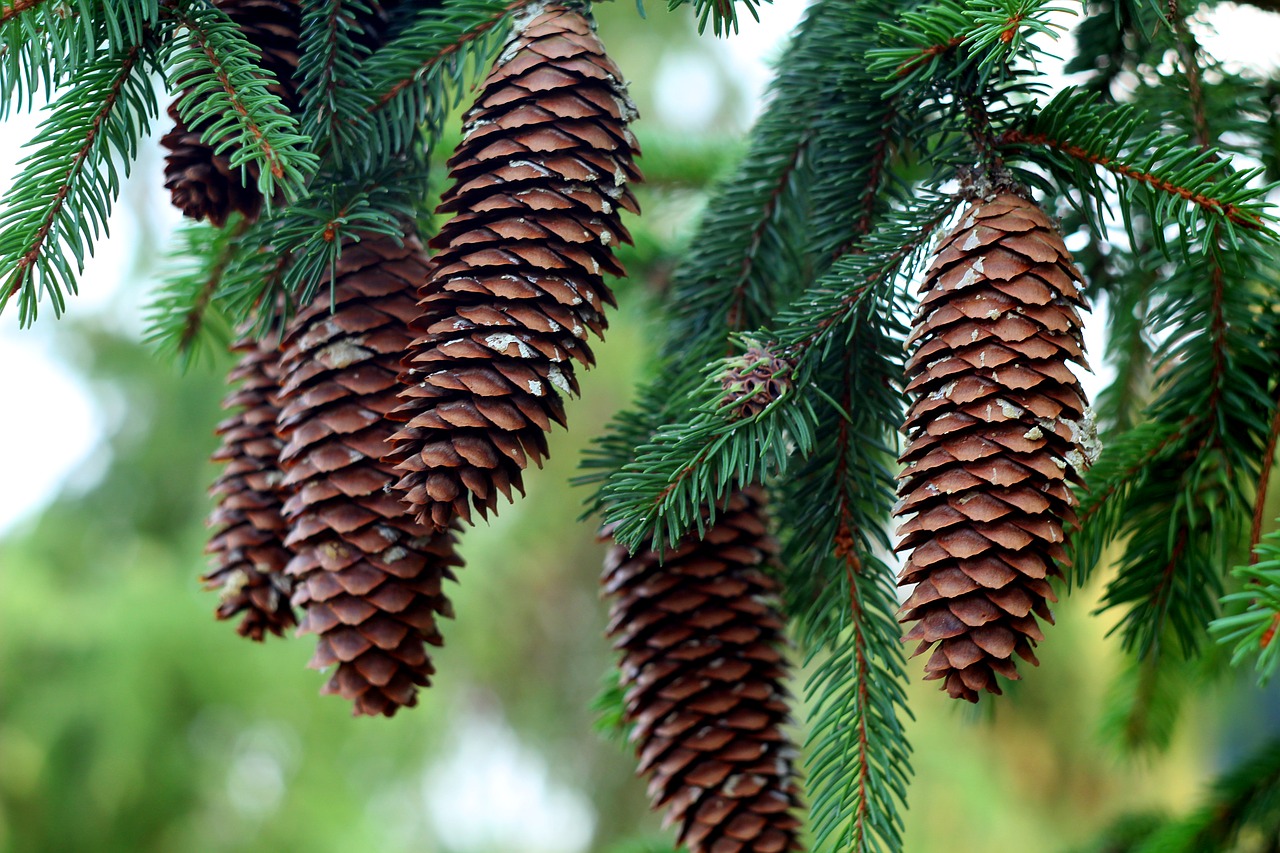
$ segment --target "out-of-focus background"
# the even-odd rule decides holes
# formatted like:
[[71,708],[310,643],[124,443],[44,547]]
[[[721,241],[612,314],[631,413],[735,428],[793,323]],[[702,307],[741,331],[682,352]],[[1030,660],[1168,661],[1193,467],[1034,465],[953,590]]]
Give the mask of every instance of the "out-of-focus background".
[[[595,585],[603,552],[590,522],[576,522],[584,492],[570,487],[582,448],[626,400],[655,335],[646,307],[689,238],[708,183],[727,167],[759,106],[770,60],[803,8],[787,0],[728,40],[698,39],[690,16],[652,8],[644,21],[629,2],[598,6],[601,30],[641,106],[646,169],[658,179],[642,193],[641,278],[622,285],[608,338],[569,413],[573,431],[554,434],[549,465],[528,477],[529,496],[464,536],[464,569],[434,686],[394,719],[352,719],[346,702],[317,695],[324,677],[307,669],[311,638],[249,643],[212,618],[216,595],[200,590],[210,464],[227,360],[181,373],[139,344],[142,308],[163,265],[178,218],[162,191],[158,146],[146,149],[65,319],[19,332],[12,312],[0,317],[0,851],[11,853],[201,853],[302,850],[437,853],[638,853],[671,849],[646,805],[628,748],[597,733],[592,701],[608,681],[612,660]],[[1128,670],[1105,635],[1111,619],[1091,617],[1098,591],[1091,588],[1062,603],[1038,668],[1010,695],[973,713],[926,685],[913,684],[915,772],[906,838],[911,853],[1082,850],[1120,817],[1188,809],[1212,777],[1280,727],[1276,701],[1241,682],[1192,697],[1176,721],[1114,699],[1143,672]],[[1218,14],[1201,33],[1212,51],[1240,62],[1274,63],[1275,16],[1241,9]],[[22,116],[0,127],[0,188],[8,181],[39,117]],[[1161,692],[1190,690],[1190,680],[1137,691],[1139,700],[1160,708]]]

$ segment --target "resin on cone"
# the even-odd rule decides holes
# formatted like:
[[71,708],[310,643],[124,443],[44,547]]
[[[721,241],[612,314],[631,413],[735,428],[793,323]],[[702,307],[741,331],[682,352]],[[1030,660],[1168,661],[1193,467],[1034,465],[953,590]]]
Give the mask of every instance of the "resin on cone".
[[[257,219],[264,201],[258,188],[256,168],[251,165],[242,170],[231,165],[230,152],[215,153],[215,141],[202,138],[203,128],[188,128],[179,116],[176,99],[167,110],[175,127],[160,140],[166,150],[165,187],[170,191],[172,203],[187,217],[198,220],[205,219],[220,228],[232,213],[239,213],[249,220]],[[276,80],[269,87],[288,110],[297,112],[299,105],[296,76],[299,57],[299,35],[302,15],[298,0],[218,0],[214,4],[236,23],[247,40],[260,50],[259,64]]]
[[799,801],[792,767],[797,751],[782,729],[788,720],[788,696],[784,687],[783,620],[773,601],[777,586],[763,571],[777,549],[768,531],[763,490],[756,487],[735,491],[702,540],[690,537],[660,557],[646,547],[631,557],[621,545],[610,549],[602,582],[611,602],[609,631],[622,655],[621,667],[626,713],[654,809],[666,808],[666,823],[678,825],[678,842],[694,853],[776,853],[798,849]]
[[606,56],[590,19],[564,5],[536,4],[521,17],[465,120],[464,139],[450,162],[453,185],[444,196],[440,211],[455,214],[431,244],[438,249],[432,274],[420,293],[419,336],[405,360],[403,405],[395,417],[407,423],[395,437],[393,456],[402,475],[398,487],[420,521],[440,527],[496,510],[499,496],[523,489],[522,472],[531,457],[539,465],[547,453],[546,430],[565,419],[561,394],[577,393],[573,362],[589,367],[594,360],[586,338],[605,329],[604,306],[615,301],[602,276],[623,274],[611,247],[630,238],[620,219],[620,209],[639,211],[626,182],[640,178],[632,160],[638,149],[626,123],[635,115],[618,70]]
[[915,623],[904,639],[918,642],[917,655],[934,647],[925,667],[927,679],[940,679],[950,696],[976,702],[980,691],[1001,692],[995,675],[1018,679],[1014,655],[1036,665],[1033,645],[1044,638],[1036,617],[1052,623],[1050,578],[1062,578],[1064,526],[1076,521],[1067,480],[1076,481],[1095,453],[1091,413],[1068,361],[1085,365],[1079,309],[1087,307],[1080,290],[1081,279],[1056,227],[1035,204],[1015,194],[1003,193],[970,205],[956,227],[941,239],[921,290],[921,303],[908,344],[916,347],[907,365],[908,392],[912,400],[904,430],[907,436],[896,514],[902,518],[899,550],[911,551],[899,583],[916,585],[903,608],[902,621]]
[[428,260],[423,246],[411,236],[402,244],[379,234],[344,246],[333,288],[323,282],[315,301],[291,322],[285,338],[278,431],[286,443],[280,454],[285,486],[292,492],[284,507],[292,529],[287,542],[296,554],[286,570],[297,580],[294,604],[305,610],[299,632],[319,635],[313,668],[336,667],[324,690],[352,700],[356,714],[392,716],[400,706],[416,705],[418,687],[427,685],[434,670],[425,647],[442,643],[437,620],[453,615],[442,586],[462,563],[455,552],[455,532],[418,524],[390,488],[396,479],[392,465],[381,459],[394,426],[386,417],[397,401],[399,360],[412,337],[407,324],[416,313],[415,287],[426,275]]
[[282,444],[274,433],[278,412],[279,354],[275,348],[247,338],[237,342],[232,349],[244,355],[227,380],[239,385],[224,401],[223,408],[239,410],[217,427],[222,442],[211,458],[226,466],[210,490],[217,503],[207,523],[216,530],[206,550],[213,557],[213,567],[202,579],[208,588],[222,593],[216,613],[219,619],[230,619],[243,612],[238,633],[260,642],[268,631],[278,636],[297,623],[290,601],[292,581],[284,572],[292,553],[283,545],[288,527],[282,515],[283,494],[278,459]]

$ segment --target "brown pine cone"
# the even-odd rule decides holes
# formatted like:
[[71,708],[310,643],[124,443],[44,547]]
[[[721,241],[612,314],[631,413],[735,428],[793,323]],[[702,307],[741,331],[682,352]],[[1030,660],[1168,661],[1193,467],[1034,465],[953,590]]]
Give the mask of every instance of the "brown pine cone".
[[763,489],[752,487],[734,492],[701,541],[691,536],[664,554],[665,563],[647,546],[631,557],[621,545],[610,549],[602,582],[612,601],[608,631],[623,654],[621,669],[626,691],[625,710],[640,761],[639,772],[650,774],[649,793],[654,809],[667,807],[666,824],[678,824],[678,841],[694,853],[773,853],[798,849],[799,801],[792,763],[798,752],[781,729],[789,718],[782,636],[783,620],[772,601],[777,586],[762,570],[777,550],[768,532]]
[[213,569],[202,578],[207,588],[220,591],[222,596],[216,615],[223,620],[245,613],[236,631],[256,641],[262,641],[266,631],[280,636],[297,622],[290,603],[293,582],[283,571],[292,554],[283,544],[288,529],[282,515],[281,473],[277,461],[282,444],[274,433],[278,410],[279,355],[275,349],[245,337],[232,347],[244,355],[227,380],[240,386],[225,399],[223,408],[241,410],[217,426],[222,443],[211,458],[227,465],[210,490],[217,502],[207,523],[217,529],[205,551],[213,556]]
[[1079,308],[1088,308],[1077,285],[1081,279],[1056,228],[1038,207],[1017,195],[1007,193],[971,205],[956,228],[943,238],[921,289],[922,301],[909,342],[918,346],[906,367],[912,401],[904,429],[908,436],[897,515],[910,518],[901,525],[899,550],[912,550],[899,582],[917,586],[903,607],[902,620],[917,622],[905,639],[921,641],[916,654],[938,644],[925,666],[927,679],[941,679],[950,696],[976,702],[979,690],[1001,693],[994,674],[1018,679],[1013,653],[1036,665],[1032,646],[1044,637],[1034,615],[1053,623],[1048,603],[1056,600],[1047,578],[1062,576],[1064,525],[1075,522],[1073,497],[1065,481],[1076,481],[1094,454],[1091,414],[1078,381],[1066,365],[1069,359],[1085,365]]
[[436,620],[453,615],[442,585],[462,563],[455,551],[455,532],[417,524],[391,488],[396,478],[392,465],[380,459],[394,427],[385,417],[397,402],[399,360],[411,339],[408,323],[417,312],[413,289],[426,275],[428,260],[420,242],[410,235],[402,247],[386,236],[368,236],[343,248],[332,294],[326,281],[313,304],[292,320],[285,338],[279,433],[286,443],[280,455],[286,486],[293,491],[284,508],[293,529],[286,543],[297,553],[286,569],[296,580],[295,605],[305,608],[300,632],[320,635],[313,668],[337,667],[324,690],[354,701],[356,714],[392,716],[400,706],[416,705],[418,685],[426,686],[434,671],[425,646],[443,643]]
[[[257,186],[257,171],[251,164],[244,172],[231,166],[229,153],[215,154],[213,145],[202,139],[203,128],[188,128],[180,118],[176,107],[178,98],[167,110],[175,123],[174,129],[161,139],[161,145],[172,152],[166,156],[165,187],[170,190],[172,203],[191,219],[206,219],[220,228],[232,213],[238,212],[252,221],[260,214],[263,200]],[[299,58],[299,39],[301,12],[298,0],[218,0],[214,4],[227,14],[239,27],[243,35],[261,51],[260,65],[276,79],[269,88],[291,112],[299,109],[296,75]]]
[[457,213],[431,244],[439,250],[431,278],[420,292],[422,315],[414,324],[420,334],[405,361],[403,404],[396,417],[408,423],[394,438],[393,456],[403,476],[397,487],[422,522],[444,527],[456,516],[471,521],[472,506],[483,516],[496,510],[499,492],[510,500],[512,487],[522,490],[522,471],[531,456],[539,465],[547,453],[545,433],[553,422],[565,424],[561,393],[578,393],[571,358],[589,367],[594,359],[585,339],[605,329],[604,304],[615,304],[602,274],[623,275],[610,246],[630,238],[619,217],[619,208],[639,211],[625,182],[640,178],[631,158],[638,150],[626,124],[634,115],[618,70],[606,56],[589,18],[553,2],[517,26],[466,119],[464,139],[450,163],[455,184],[445,195],[440,211]]

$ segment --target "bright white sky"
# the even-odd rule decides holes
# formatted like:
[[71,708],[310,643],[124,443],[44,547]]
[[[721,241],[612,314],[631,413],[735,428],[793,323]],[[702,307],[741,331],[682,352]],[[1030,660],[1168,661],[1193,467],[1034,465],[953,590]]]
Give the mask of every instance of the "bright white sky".
[[[43,316],[32,330],[18,330],[13,310],[0,315],[0,390],[4,402],[0,409],[0,533],[34,514],[51,499],[70,473],[81,468],[101,437],[100,418],[84,388],[56,358],[51,346],[52,316]],[[154,282],[139,277],[124,283],[140,226],[128,205],[117,208],[110,221],[111,237],[98,243],[97,254],[82,277],[81,294],[70,299],[69,311],[80,317],[105,313],[136,329],[140,311]],[[802,14],[803,3],[787,0],[764,8],[759,25],[746,16],[741,34],[718,43],[751,92],[761,93],[769,77],[767,61]],[[1227,6],[1213,19],[1218,32],[1205,35],[1205,44],[1216,56],[1246,65],[1275,67],[1279,57],[1274,46],[1280,42],[1280,17],[1249,7]],[[671,124],[696,130],[717,105],[712,90],[716,72],[696,56],[658,76],[660,113]],[[148,162],[143,162],[124,192],[149,196],[147,229],[155,229],[165,245],[178,219],[161,188],[160,163],[155,145]],[[18,115],[0,127],[0,193],[7,189],[16,172],[22,144],[33,136],[39,116]]]

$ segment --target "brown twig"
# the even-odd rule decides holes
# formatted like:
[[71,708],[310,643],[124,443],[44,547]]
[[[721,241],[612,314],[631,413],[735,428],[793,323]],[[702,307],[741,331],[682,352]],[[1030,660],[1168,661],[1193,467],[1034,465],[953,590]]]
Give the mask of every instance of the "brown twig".
[[0,5],[0,24],[5,23],[14,18],[18,15],[47,1],[45,0],[14,0],[14,2],[8,5]]
[[996,139],[996,145],[1000,147],[1019,144],[1036,145],[1060,151],[1072,157],[1104,168],[1117,174],[1180,197],[1208,210],[1216,211],[1237,225],[1254,230],[1262,229],[1263,225],[1261,218],[1245,211],[1233,203],[1225,203],[1176,184],[1152,174],[1128,166],[1070,143],[1054,139],[1043,133],[1029,133],[1018,130],[1008,130]]

